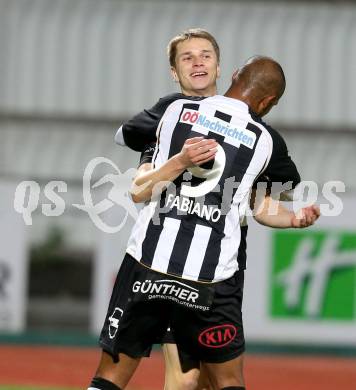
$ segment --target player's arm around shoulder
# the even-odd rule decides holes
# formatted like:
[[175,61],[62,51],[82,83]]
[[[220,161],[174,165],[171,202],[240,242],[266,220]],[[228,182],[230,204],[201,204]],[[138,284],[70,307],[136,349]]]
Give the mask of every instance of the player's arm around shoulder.
[[141,165],[133,182],[130,192],[131,192],[132,200],[136,203],[146,202],[159,195],[179,176],[189,167],[198,166],[207,162],[215,157],[217,150],[217,142],[212,139],[205,139],[202,137],[195,137],[186,140],[180,152],[170,158],[159,167],[154,167],[153,164],[145,164]]
[[305,228],[313,225],[320,216],[320,208],[316,205],[312,205],[301,209],[296,212],[289,210],[282,205],[280,201],[274,199],[268,195],[259,196],[256,194],[256,190],[253,190],[251,195],[250,206],[253,211],[254,219],[259,223],[266,226],[274,228]]

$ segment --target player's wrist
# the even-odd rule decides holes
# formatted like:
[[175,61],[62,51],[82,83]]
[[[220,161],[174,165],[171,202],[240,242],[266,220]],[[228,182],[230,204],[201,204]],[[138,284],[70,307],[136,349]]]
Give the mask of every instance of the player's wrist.
[[182,153],[181,152],[172,157],[172,163],[173,163],[176,170],[180,171],[184,171],[188,166],[186,159]]
[[301,219],[299,215],[299,218],[298,216],[295,212],[291,212],[290,221],[290,227],[293,228],[298,228],[300,227],[300,223]]

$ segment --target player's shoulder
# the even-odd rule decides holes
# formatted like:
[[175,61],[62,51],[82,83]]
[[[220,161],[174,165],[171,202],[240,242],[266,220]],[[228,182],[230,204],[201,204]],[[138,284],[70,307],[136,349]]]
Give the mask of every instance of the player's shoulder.
[[192,107],[194,107],[190,105],[191,102],[194,106],[195,101],[197,103],[205,99],[206,99],[206,97],[194,96],[189,96],[181,94],[175,94],[174,96],[170,95],[165,102],[169,102],[169,104],[165,106],[165,111],[167,114],[171,112],[174,112],[184,105],[188,105]]
[[198,96],[191,96],[185,95],[181,93],[172,93],[160,98],[157,103],[157,104],[164,105],[168,105],[178,100],[184,100],[199,101],[206,98]]
[[160,98],[156,104],[155,103],[154,109],[156,112],[160,112],[162,115],[167,109],[167,108],[173,105],[174,106],[179,104],[183,101],[199,101],[205,98],[204,97],[190,96],[185,95],[181,93],[172,93]]
[[160,97],[157,103],[158,104],[163,104],[161,105],[168,104],[169,104],[175,101],[186,97],[181,93],[173,93]]
[[204,103],[208,105],[211,105],[222,106],[226,109],[232,109],[232,110],[236,109],[236,105],[240,103],[237,99],[233,99],[225,96],[217,94],[212,96],[206,97],[204,99]]
[[256,114],[251,110],[249,112],[252,119],[254,123],[265,130],[270,136],[273,142],[273,144],[274,148],[279,147],[286,147],[286,144],[284,139],[278,130],[277,130],[273,127],[264,121],[261,117]]

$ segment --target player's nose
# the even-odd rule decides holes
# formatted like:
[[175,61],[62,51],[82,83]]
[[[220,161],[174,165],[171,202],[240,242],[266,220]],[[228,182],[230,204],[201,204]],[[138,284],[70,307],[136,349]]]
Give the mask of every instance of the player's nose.
[[199,57],[201,56],[194,56],[193,59],[192,63],[194,67],[198,67],[203,65],[203,62],[201,58]]

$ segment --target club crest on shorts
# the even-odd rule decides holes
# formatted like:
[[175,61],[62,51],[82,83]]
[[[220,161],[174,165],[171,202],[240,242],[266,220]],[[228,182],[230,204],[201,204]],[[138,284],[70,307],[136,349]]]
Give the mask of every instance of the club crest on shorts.
[[123,314],[123,310],[118,307],[116,307],[110,317],[108,318],[109,322],[109,336],[112,340],[115,337],[119,326],[119,321]]
[[213,348],[220,348],[225,346],[232,342],[235,338],[237,334],[237,330],[235,326],[230,324],[223,324],[225,325],[220,325],[209,328],[200,333],[198,340],[200,344],[206,347]]

